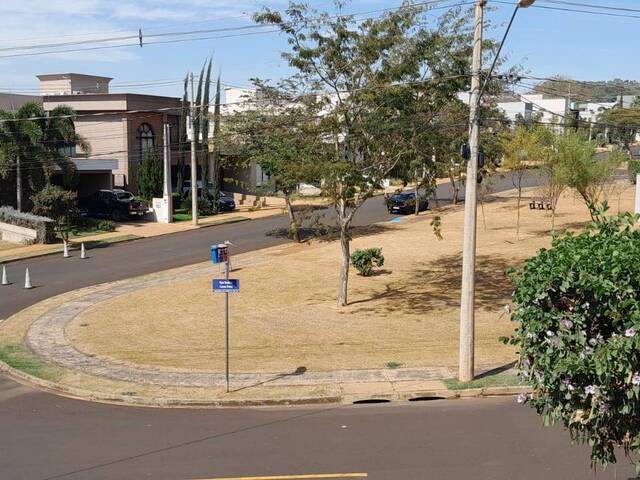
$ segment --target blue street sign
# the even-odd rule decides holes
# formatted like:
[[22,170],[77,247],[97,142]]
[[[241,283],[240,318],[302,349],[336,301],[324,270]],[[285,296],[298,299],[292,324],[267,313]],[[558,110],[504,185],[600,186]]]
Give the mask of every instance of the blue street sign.
[[212,289],[214,293],[240,293],[240,283],[239,279],[212,279]]

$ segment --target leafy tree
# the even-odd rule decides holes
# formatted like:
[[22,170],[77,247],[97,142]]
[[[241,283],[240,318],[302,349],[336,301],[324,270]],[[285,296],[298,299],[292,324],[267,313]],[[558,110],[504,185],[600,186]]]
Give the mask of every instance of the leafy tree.
[[530,404],[543,418],[545,425],[561,423],[568,429],[573,441],[588,444],[591,448],[592,465],[614,463],[616,459],[615,448],[622,448],[626,456],[640,453],[640,342],[640,233],[636,222],[638,217],[629,214],[607,219],[600,210],[595,213],[596,222],[579,235],[569,234],[554,240],[551,248],[528,260],[523,267],[513,273],[515,306],[512,319],[517,325],[514,335],[505,341],[518,348],[519,354],[518,367],[524,380],[532,386],[533,394],[519,396],[518,402]]
[[56,231],[65,243],[68,241],[69,233],[72,222],[77,210],[77,193],[62,189],[58,186],[50,185],[46,185],[41,191],[31,197],[33,204],[33,213],[42,216],[47,217],[53,220]]
[[545,156],[544,146],[541,142],[540,127],[534,127],[530,128],[520,125],[515,128],[514,132],[504,137],[503,143],[504,155],[504,159],[502,166],[510,171],[513,184],[517,191],[517,208],[516,231],[516,238],[519,239],[520,221],[520,210],[522,194],[522,182],[527,170],[533,166],[538,165],[544,160]]
[[164,169],[163,163],[154,150],[148,150],[145,154],[145,156],[138,169],[138,185],[140,196],[145,199],[149,200],[161,197],[163,193]]
[[291,49],[283,55],[308,91],[322,91],[319,96],[325,105],[324,115],[317,121],[326,139],[333,143],[334,157],[323,165],[324,190],[332,201],[338,217],[342,255],[338,299],[338,306],[346,306],[350,252],[350,230],[354,215],[396,165],[404,153],[399,142],[381,142],[381,135],[391,130],[394,124],[407,128],[407,124],[395,122],[402,116],[389,107],[387,101],[398,101],[396,89],[409,95],[413,94],[407,84],[444,83],[454,91],[468,87],[468,61],[471,45],[470,21],[455,8],[432,30],[427,29],[426,8],[416,5],[411,8],[395,9],[378,18],[361,21],[347,15],[335,16],[314,11],[305,5],[291,3],[284,13],[268,10],[254,17],[258,23],[278,26],[287,37]]
[[53,174],[61,172],[66,183],[71,184],[75,175],[75,165],[70,161],[66,152],[72,147],[80,146],[81,150],[88,152],[90,148],[86,141],[76,133],[72,118],[74,111],[67,106],[60,106],[47,113],[40,104],[31,102],[25,104],[15,112],[0,111],[0,171],[0,175],[4,178],[11,174],[15,174],[16,186],[16,202],[18,210],[24,209],[24,199],[27,185],[35,192],[42,186],[49,183]]
[[593,209],[598,203],[605,186],[611,179],[622,159],[619,152],[614,152],[603,159],[595,159],[596,149],[594,143],[583,139],[580,135],[574,132],[568,131],[563,135],[559,136],[555,143],[557,181],[577,191],[594,217]]
[[631,108],[627,109],[621,108],[614,108],[602,112],[599,117],[599,121],[605,124],[609,127],[611,140],[623,146],[627,152],[630,152],[630,145],[635,142],[636,136],[640,131],[640,108]]

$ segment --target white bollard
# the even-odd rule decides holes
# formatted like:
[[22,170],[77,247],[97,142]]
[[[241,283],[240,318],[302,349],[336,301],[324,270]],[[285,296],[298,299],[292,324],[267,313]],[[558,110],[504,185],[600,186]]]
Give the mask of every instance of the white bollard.
[[9,285],[8,276],[7,278],[6,268],[4,264],[2,267],[2,274],[1,285]]
[[63,257],[65,258],[69,258],[70,256],[68,249],[68,245],[67,241],[64,241]]
[[29,269],[27,266],[25,274],[25,280],[24,289],[29,289],[33,288],[31,283]]
[[86,259],[86,253],[84,244],[82,241],[81,246],[81,253],[80,258],[82,259]]

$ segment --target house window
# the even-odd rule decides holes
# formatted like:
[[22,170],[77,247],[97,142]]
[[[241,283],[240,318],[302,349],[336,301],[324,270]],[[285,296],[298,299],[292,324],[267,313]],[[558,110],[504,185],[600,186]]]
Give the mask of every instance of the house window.
[[145,155],[147,151],[153,151],[154,147],[154,134],[150,124],[144,123],[139,126],[138,131],[138,136],[140,144],[140,151],[143,156]]

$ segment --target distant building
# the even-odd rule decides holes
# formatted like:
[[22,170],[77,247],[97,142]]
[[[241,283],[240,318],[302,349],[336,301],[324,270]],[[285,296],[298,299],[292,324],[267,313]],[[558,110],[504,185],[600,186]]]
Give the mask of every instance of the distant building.
[[42,104],[42,97],[38,96],[17,94],[9,93],[0,93],[0,110],[9,111],[15,111],[25,104],[31,102]]
[[[125,188],[137,194],[137,173],[138,165],[148,151],[155,151],[157,155],[162,156],[163,134],[163,124],[168,123],[172,126],[171,131],[173,145],[178,143],[178,125],[181,112],[181,98],[127,93],[109,93],[109,84],[112,78],[72,73],[38,75],[44,110],[48,111],[63,105],[73,108],[78,115],[74,120],[76,131],[91,145],[91,152],[87,155],[73,149],[68,152],[80,175],[79,195],[83,196],[103,188]],[[173,154],[173,163],[177,163],[177,155]]]
[[566,115],[569,110],[569,103],[567,99],[562,97],[552,97],[541,94],[524,94],[517,97],[500,99],[497,102],[497,107],[503,111],[508,119],[513,123],[519,117],[524,118],[526,120],[531,119],[534,115],[539,113],[541,117],[540,121],[544,123],[561,123],[562,118]]

